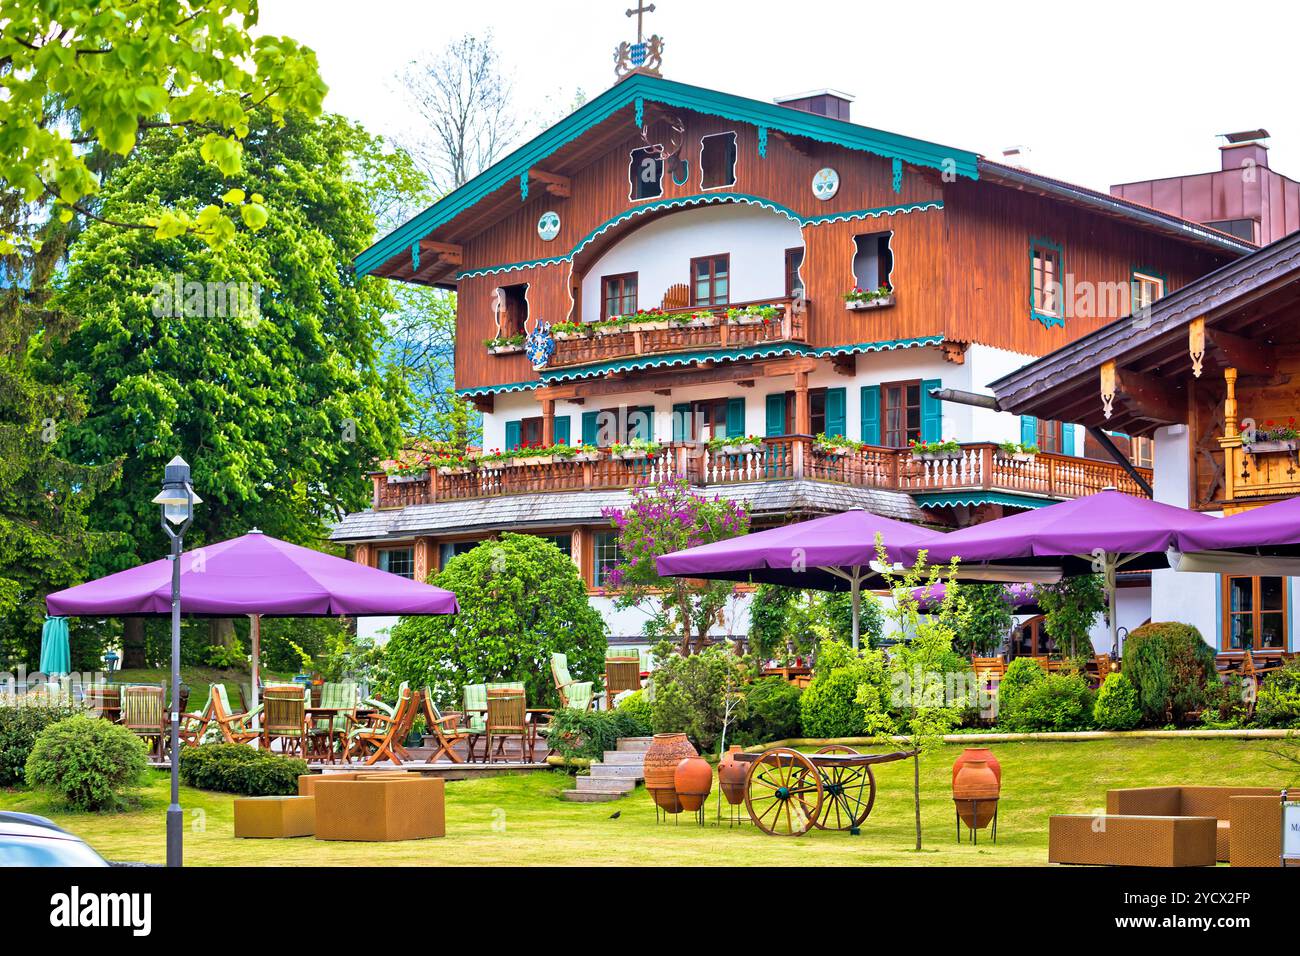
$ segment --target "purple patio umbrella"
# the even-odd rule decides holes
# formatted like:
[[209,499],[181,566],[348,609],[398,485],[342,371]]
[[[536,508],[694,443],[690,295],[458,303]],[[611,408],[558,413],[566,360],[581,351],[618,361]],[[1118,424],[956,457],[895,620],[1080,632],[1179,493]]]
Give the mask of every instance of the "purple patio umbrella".
[[[859,508],[845,512],[761,531],[677,552],[657,558],[657,571],[664,576],[689,577],[772,584],[827,591],[848,591],[852,594],[853,646],[858,647],[860,631],[860,595],[863,584],[880,583],[876,538],[879,533],[890,561],[898,561],[901,549],[908,545],[921,549],[947,539],[942,533],[905,522],[879,516]],[[997,568],[988,573],[996,580],[1008,581],[1009,568]]]
[[[1038,615],[1042,613],[1034,587],[1030,584],[1006,584],[1003,589],[1005,602],[1014,614]],[[946,586],[943,582],[915,589],[912,594],[918,603],[918,609],[924,614],[941,605],[946,595]]]
[[1169,563],[1175,570],[1279,576],[1300,576],[1300,498],[1291,498],[1224,518],[1180,532],[1169,554]]
[[[940,563],[958,558],[963,566],[1010,564],[1059,568],[1063,576],[1103,573],[1107,587],[1112,647],[1118,645],[1115,599],[1115,575],[1119,569],[1148,570],[1169,566],[1166,554],[1180,532],[1218,523],[1216,519],[1203,514],[1106,489],[1100,493],[1005,517],[950,533],[929,547],[929,560]],[[924,545],[906,544],[901,549],[905,561],[913,560]]]
[[[453,593],[255,532],[184,553],[181,558],[181,614],[202,617],[252,616],[254,621],[253,694],[257,692],[257,640],[260,616],[287,617],[455,614],[459,608]],[[147,616],[171,614],[171,562],[169,557],[47,595],[48,613],[58,616]]]

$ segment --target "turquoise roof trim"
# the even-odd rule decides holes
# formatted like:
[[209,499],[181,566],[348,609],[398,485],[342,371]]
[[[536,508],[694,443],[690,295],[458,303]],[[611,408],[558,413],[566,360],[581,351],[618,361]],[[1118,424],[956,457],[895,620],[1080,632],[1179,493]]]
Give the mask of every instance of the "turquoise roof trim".
[[1036,509],[1056,503],[1055,499],[1042,498],[1011,493],[977,491],[961,493],[921,493],[913,492],[912,496],[921,508],[933,508],[964,505],[971,506],[986,504],[998,504],[1014,507]]
[[603,93],[360,253],[353,262],[357,275],[365,275],[505,185],[527,174],[529,169],[625,107],[641,100],[716,116],[877,155],[956,174],[974,180],[979,178],[978,155],[970,152],[776,105],[637,73]]
[[817,348],[798,343],[772,343],[734,349],[687,352],[613,360],[608,362],[556,370],[541,369],[542,384],[580,379],[608,373],[684,366],[707,360],[740,360],[795,355],[819,358],[837,355],[864,353],[937,345],[944,341],[942,336],[925,337]]
[[491,386],[487,386],[465,389],[456,389],[456,395],[463,397],[471,397],[494,394],[533,390],[543,384],[541,381],[530,381]]
[[774,201],[753,195],[734,193],[708,193],[644,203],[610,218],[587,234],[574,248],[564,255],[464,270],[456,274],[457,280],[569,262],[586,247],[606,231],[632,218],[669,208],[702,205],[736,203],[760,206],[788,218],[802,226],[851,221],[897,214],[943,209],[943,200],[932,200],[841,212],[814,217],[802,217],[787,207]]

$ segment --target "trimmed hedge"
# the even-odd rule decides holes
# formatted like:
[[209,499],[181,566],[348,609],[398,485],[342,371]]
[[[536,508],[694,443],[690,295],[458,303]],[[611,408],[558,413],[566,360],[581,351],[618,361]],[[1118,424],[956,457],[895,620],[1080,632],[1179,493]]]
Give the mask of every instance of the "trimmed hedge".
[[1267,675],[1258,689],[1256,700],[1255,721],[1259,726],[1270,728],[1300,728],[1300,661],[1292,658],[1284,667]]
[[50,726],[80,713],[76,707],[38,704],[0,705],[0,786],[10,786],[24,782],[24,770],[39,733]]
[[1124,673],[1113,672],[1107,675],[1098,692],[1093,710],[1093,720],[1099,730],[1124,731],[1134,729],[1140,723],[1142,715],[1138,702],[1137,692],[1132,683]]
[[38,735],[26,763],[25,776],[29,785],[57,793],[74,809],[93,811],[112,809],[125,804],[128,791],[140,787],[147,769],[147,744],[128,729],[100,718],[79,714],[48,726]]
[[242,744],[218,744],[182,748],[179,774],[182,781],[189,787],[248,796],[281,796],[296,795],[298,791],[298,777],[308,772],[307,761],[274,754]]
[[1020,690],[1009,713],[999,714],[999,727],[1012,732],[1065,732],[1090,729],[1094,702],[1092,693],[1083,677],[1074,674],[1052,673]]
[[1217,678],[1214,653],[1194,626],[1172,622],[1156,622],[1141,626],[1131,633],[1124,644],[1124,672],[1135,687],[1144,721],[1154,725],[1187,724],[1189,712],[1200,710],[1207,701],[1207,690]]
[[736,730],[736,742],[749,745],[796,737],[801,734],[801,689],[780,676],[770,676],[756,680],[749,686],[746,696],[746,715]]

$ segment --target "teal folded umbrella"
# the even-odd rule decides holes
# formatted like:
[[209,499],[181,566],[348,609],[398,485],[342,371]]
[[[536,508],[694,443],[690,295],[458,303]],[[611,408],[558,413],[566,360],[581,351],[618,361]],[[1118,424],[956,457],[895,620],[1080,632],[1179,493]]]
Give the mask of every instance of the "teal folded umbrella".
[[69,631],[66,617],[47,617],[43,626],[40,660],[40,671],[48,675],[71,673],[70,656]]

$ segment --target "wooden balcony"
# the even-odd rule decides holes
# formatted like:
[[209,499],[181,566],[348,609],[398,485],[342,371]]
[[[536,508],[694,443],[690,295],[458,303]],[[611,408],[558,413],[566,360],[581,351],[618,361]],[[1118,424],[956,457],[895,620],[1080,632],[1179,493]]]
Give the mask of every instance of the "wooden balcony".
[[[1001,492],[1059,500],[1084,496],[1112,486],[1132,495],[1144,495],[1138,485],[1117,463],[1043,453],[1025,461],[1015,461],[990,443],[967,444],[952,460],[917,461],[908,450],[873,446],[838,457],[817,453],[812,439],[803,435],[765,439],[758,449],[741,453],[712,452],[693,443],[665,445],[657,455],[631,459],[509,464],[496,468],[479,468],[458,476],[433,474],[416,479],[394,480],[381,473],[373,474],[375,509],[393,509],[423,504],[510,495],[623,489],[683,474],[697,487],[778,480],[803,479],[910,493],[985,491]],[[1149,483],[1151,470],[1136,469]]]
[[[548,363],[549,369],[600,363],[624,358],[680,352],[735,349],[765,343],[806,342],[807,302],[803,304],[804,311],[796,311],[794,300],[783,298],[751,303],[734,303],[710,310],[701,308],[664,311],[664,316],[692,316],[706,310],[712,314],[712,324],[679,324],[668,322],[666,328],[636,328],[555,340],[555,350]],[[728,308],[743,308],[748,305],[773,305],[782,311],[773,321],[747,323],[726,320]]]

